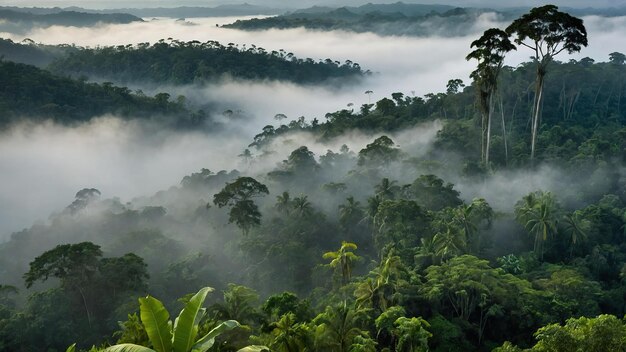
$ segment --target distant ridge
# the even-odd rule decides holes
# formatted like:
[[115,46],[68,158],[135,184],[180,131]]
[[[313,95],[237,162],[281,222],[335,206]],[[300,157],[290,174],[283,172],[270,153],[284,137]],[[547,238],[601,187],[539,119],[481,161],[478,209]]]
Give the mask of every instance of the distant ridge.
[[89,14],[109,15],[116,14],[127,14],[139,17],[160,17],[183,18],[214,17],[237,16],[268,15],[277,15],[286,12],[280,9],[243,3],[244,4],[233,4],[221,5],[213,7],[192,6],[145,8],[126,8],[95,10],[75,6],[63,8],[58,7],[50,8],[41,8],[35,7],[31,8],[13,7],[0,7],[0,9],[4,9],[18,12],[29,13],[39,15],[46,15],[55,14],[63,12],[77,12]]
[[102,14],[71,11],[63,11],[51,12],[46,13],[42,10],[38,9],[33,12],[29,12],[29,9],[20,9],[18,10],[6,8],[0,8],[0,20],[4,21],[3,25],[9,23],[29,26],[40,25],[49,26],[53,25],[76,26],[84,27],[93,25],[97,23],[113,23],[122,24],[134,22],[143,22],[141,18],[129,14],[121,13]]

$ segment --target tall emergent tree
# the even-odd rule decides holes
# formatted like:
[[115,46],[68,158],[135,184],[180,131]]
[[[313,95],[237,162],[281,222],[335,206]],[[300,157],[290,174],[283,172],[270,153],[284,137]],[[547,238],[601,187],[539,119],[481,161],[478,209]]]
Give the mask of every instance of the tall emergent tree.
[[496,28],[492,28],[485,31],[481,37],[471,43],[471,48],[476,48],[466,56],[466,60],[476,59],[478,63],[477,69],[472,72],[470,76],[474,80],[477,91],[477,98],[482,117],[481,122],[482,129],[481,142],[481,160],[486,166],[489,162],[489,153],[493,104],[493,97],[497,90],[498,77],[504,62],[505,54],[510,51],[516,49],[509,39],[509,35],[503,30]]
[[252,199],[263,194],[269,194],[268,188],[263,184],[250,177],[240,177],[228,184],[218,193],[214,195],[213,203],[221,208],[227,206],[231,207],[229,214],[229,223],[235,223],[241,230],[245,236],[252,227],[260,225],[261,215],[257,206]]
[[545,76],[547,72],[547,67],[554,57],[563,51],[570,53],[579,52],[583,46],[588,45],[587,34],[583,20],[563,12],[558,11],[558,7],[553,4],[531,9],[528,13],[515,20],[506,30],[507,34],[515,36],[515,43],[528,48],[533,51],[532,58],[536,64],[536,73],[535,94],[532,115],[531,146],[531,160],[534,160],[537,134],[538,129],[543,96],[542,97]]

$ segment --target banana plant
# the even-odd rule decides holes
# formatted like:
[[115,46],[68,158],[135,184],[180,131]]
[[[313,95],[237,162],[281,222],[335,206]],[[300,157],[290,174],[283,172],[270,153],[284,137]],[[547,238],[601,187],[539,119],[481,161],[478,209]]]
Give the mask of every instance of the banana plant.
[[[120,344],[107,348],[104,352],[205,352],[214,345],[216,337],[224,332],[235,328],[240,325],[236,320],[230,320],[223,322],[202,337],[198,338],[198,324],[204,316],[205,310],[202,306],[209,292],[213,292],[213,288],[205,287],[198,291],[189,301],[172,324],[169,313],[161,302],[155,298],[150,296],[139,298],[141,321],[146,331],[153,348],[132,344]],[[258,351],[264,350],[260,345]],[[248,346],[253,348],[258,346]]]

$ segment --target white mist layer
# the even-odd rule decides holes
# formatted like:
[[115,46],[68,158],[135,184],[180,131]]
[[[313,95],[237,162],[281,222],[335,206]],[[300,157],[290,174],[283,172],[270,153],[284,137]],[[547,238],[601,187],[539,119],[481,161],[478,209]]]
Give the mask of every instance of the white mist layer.
[[232,155],[245,141],[231,135],[218,136],[199,133],[179,133],[159,131],[112,117],[101,117],[79,127],[70,128],[49,123],[38,125],[18,125],[11,130],[0,134],[0,174],[3,180],[0,184],[0,233],[16,230],[29,225],[35,220],[45,220],[51,212],[61,210],[72,202],[77,191],[83,188],[98,188],[106,198],[119,197],[124,202],[134,197],[148,194],[177,185],[184,176],[203,167],[220,168],[236,168],[236,159]]

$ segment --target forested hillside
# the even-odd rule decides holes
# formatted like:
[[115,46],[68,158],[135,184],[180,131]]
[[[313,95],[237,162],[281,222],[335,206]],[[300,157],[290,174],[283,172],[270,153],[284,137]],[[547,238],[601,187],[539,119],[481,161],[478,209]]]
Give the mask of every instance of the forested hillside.
[[[553,62],[549,67],[544,94],[545,103],[542,107],[542,125],[538,137],[537,158],[557,165],[568,164],[579,166],[587,162],[611,161],[617,159],[624,160],[624,132],[626,102],[625,96],[626,69],[624,53],[613,52],[607,62],[595,63],[590,57],[565,63]],[[423,97],[412,96],[399,92],[372,104],[365,104],[357,109],[352,106],[347,109],[326,114],[324,122],[268,126],[255,138],[254,145],[261,148],[275,136],[295,131],[310,131],[325,139],[333,138],[354,130],[376,133],[399,131],[414,126],[418,123],[440,119],[446,121],[443,128],[438,134],[437,151],[450,151],[462,156],[471,162],[480,163],[481,143],[481,126],[475,122],[477,85],[466,86],[460,79],[450,79],[445,92],[428,94]],[[490,148],[492,155],[490,168],[525,167],[529,161],[530,143],[529,117],[532,109],[535,72],[535,63],[529,62],[515,68],[504,67],[500,75],[500,89],[494,99],[493,137]]]
[[45,45],[37,44],[27,39],[21,43],[17,43],[9,39],[4,39],[0,38],[0,56],[3,60],[32,65],[40,67],[44,67],[51,63],[56,58],[63,55],[68,51],[76,50],[78,49],[68,45],[64,46]]
[[168,93],[160,93],[153,97],[149,97],[142,94],[132,93],[128,88],[115,86],[108,82],[97,84],[53,75],[49,72],[29,65],[15,63],[8,61],[0,61],[0,81],[6,82],[0,86],[0,127],[5,128],[19,121],[25,120],[34,121],[52,120],[64,124],[77,124],[105,114],[113,114],[129,118],[142,118],[156,120],[172,126],[198,126],[205,123],[206,117],[203,112],[192,112],[185,107],[182,100],[172,102]]
[[[77,190],[74,200],[45,220],[16,233],[0,246],[0,351],[127,351],[350,352],[479,351],[514,352],[626,351],[626,140],[626,55],[614,50],[604,63],[588,58],[568,60],[567,53],[577,53],[589,44],[583,22],[549,5],[525,13],[504,29],[490,28],[472,43],[466,58],[476,64],[470,82],[447,76],[447,91],[418,96],[400,91],[378,101],[331,112],[323,116],[291,119],[279,113],[237,152],[238,169],[222,170],[213,166],[221,156],[216,154],[202,168],[183,177],[178,184],[149,195],[123,200],[90,187]],[[215,50],[237,60],[216,67],[248,79],[274,78],[311,83],[314,75],[336,78],[363,74],[358,65],[302,61],[260,49],[174,41],[148,45],[81,49],[51,66],[55,71],[181,84],[217,77],[194,60]],[[31,66],[2,61],[0,65],[0,81],[12,83],[2,91],[4,116],[51,116],[63,122],[107,112],[153,116],[160,113],[189,114],[182,101],[170,102],[166,93],[149,98],[106,83],[100,85],[59,77]],[[504,65],[504,57],[513,50],[528,50],[532,60],[514,67]]]
[[[477,22],[480,16],[494,10],[487,10],[467,8],[450,8],[433,6],[424,8],[424,5],[409,5],[401,6],[393,5],[363,6],[359,8],[332,8],[313,11],[298,11],[288,14],[264,18],[257,18],[246,20],[239,20],[223,27],[246,30],[286,29],[302,27],[308,29],[329,31],[334,30],[342,30],[358,32],[371,32],[383,35],[401,35],[424,36],[434,35],[449,36],[458,36],[463,34]],[[513,16],[509,14],[499,14],[500,20],[507,20]]]
[[106,47],[94,49],[85,48],[58,59],[49,66],[52,71],[76,75],[84,74],[127,82],[138,81],[179,84],[204,83],[223,78],[258,80],[281,80],[299,83],[319,83],[340,78],[344,81],[358,78],[365,74],[357,63],[349,62],[341,63],[329,59],[317,61],[309,58],[302,60],[283,50],[268,52],[264,49],[253,45],[248,48],[230,43],[225,46],[216,41],[200,42],[196,41],[186,42],[162,40],[151,45],[146,43],[135,46]]
[[0,28],[3,32],[24,33],[33,28],[40,27],[48,27],[56,25],[61,26],[72,26],[85,27],[94,26],[100,24],[125,24],[135,22],[142,22],[141,18],[128,14],[121,13],[107,14],[100,14],[70,11],[64,11],[45,13],[33,13],[24,8],[11,8],[11,9],[0,7]]

